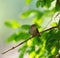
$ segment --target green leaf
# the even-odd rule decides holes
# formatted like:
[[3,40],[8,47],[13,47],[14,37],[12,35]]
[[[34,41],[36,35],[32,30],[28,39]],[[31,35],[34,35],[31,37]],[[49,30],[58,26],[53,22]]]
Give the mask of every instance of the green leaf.
[[25,30],[29,30],[30,29],[30,25],[22,25],[21,28]]
[[36,5],[37,8],[41,6],[43,7],[43,5],[44,7],[46,2],[43,0],[37,0]]
[[29,48],[28,46],[27,52],[30,53],[34,51],[35,51],[35,46],[30,46]]
[[18,52],[20,52],[19,58],[24,58],[24,55],[26,51],[27,45],[26,47],[26,43],[23,47],[18,50]]
[[38,0],[36,3],[36,4],[37,9],[40,5],[40,1]]
[[26,3],[27,5],[31,3],[33,1],[31,0],[26,0]]
[[27,46],[30,47],[33,45],[33,38],[27,41]]
[[25,50],[24,48],[20,53],[19,58],[24,58]]
[[17,42],[21,40],[25,40],[29,38],[30,36],[30,34],[25,32],[20,32],[14,40]]
[[19,58],[24,58],[24,50],[19,56]]
[[37,0],[36,5],[37,8],[41,6],[42,7],[48,7],[48,9],[51,5],[51,3],[55,0],[48,0],[50,1],[44,0]]
[[52,46],[54,47],[51,47],[51,54],[54,55],[56,50],[56,47]]
[[53,26],[57,26],[58,25],[57,22],[54,22],[50,25]]
[[[50,31],[45,35],[47,35],[46,38],[46,46],[45,47],[48,52],[48,54],[52,54],[49,56],[56,54],[57,52],[56,51],[59,46],[57,46],[58,41],[58,37],[60,40],[59,34],[60,32],[58,31],[56,30],[58,29],[55,29]],[[59,33],[58,34],[58,32],[59,32]],[[58,35],[58,36],[57,37],[57,35]]]
[[30,36],[31,35],[25,32],[17,32],[19,33],[15,33],[10,36],[6,41],[8,43],[10,43],[12,41],[19,42],[17,41],[28,39]]
[[17,35],[16,34],[15,32],[14,34],[13,34],[9,37],[8,38],[6,41],[8,43],[9,43],[15,39]]
[[35,58],[35,51],[33,51],[29,54],[29,58]]
[[29,17],[31,13],[33,16],[33,11],[31,10],[27,10],[29,11],[26,11],[23,13],[22,14],[20,17],[23,18]]
[[20,24],[15,20],[9,20],[4,23],[7,27],[14,28],[15,29],[20,27]]
[[40,52],[41,48],[38,48],[36,51],[37,56]]
[[33,19],[33,23],[37,24],[38,25],[42,25],[43,21],[44,20],[40,18],[38,19],[37,17]]
[[37,37],[34,37],[33,41],[33,45],[38,45],[38,47],[41,43],[41,42],[40,38],[36,36]]
[[60,21],[59,19],[58,26],[60,26]]
[[23,13],[22,14],[20,17],[23,18],[31,17],[41,12],[38,10],[28,10]]
[[60,0],[57,0],[56,3],[55,9],[56,11],[60,11]]
[[17,52],[21,52],[21,51],[26,49],[27,47],[27,45],[25,44],[17,50],[19,51]]
[[57,25],[58,25],[58,30],[60,30],[60,18]]

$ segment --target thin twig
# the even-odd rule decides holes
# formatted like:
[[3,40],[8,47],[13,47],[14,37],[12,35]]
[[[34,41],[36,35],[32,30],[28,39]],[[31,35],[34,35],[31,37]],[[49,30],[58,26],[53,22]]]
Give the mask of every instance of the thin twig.
[[[3,54],[4,54],[18,47],[29,40],[33,38],[35,36],[31,36],[30,38],[22,42],[14,47],[13,47],[2,53]],[[38,33],[40,33],[40,34],[49,30],[56,28],[58,28],[58,26],[54,26],[56,27],[52,27],[48,29],[44,30]]]
[[52,27],[48,29],[42,31],[39,33],[42,33],[55,28],[58,28],[58,26],[53,26],[55,27]]
[[4,54],[18,47],[29,40],[33,38],[33,36],[31,37],[28,39],[27,39],[14,47],[13,47],[2,53],[3,54]]

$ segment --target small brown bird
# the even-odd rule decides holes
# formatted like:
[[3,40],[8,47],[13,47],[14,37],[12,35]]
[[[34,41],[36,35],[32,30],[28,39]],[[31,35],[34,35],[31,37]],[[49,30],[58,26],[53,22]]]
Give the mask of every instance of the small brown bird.
[[40,34],[36,26],[36,24],[32,24],[34,25],[31,25],[29,32],[32,36],[39,36]]

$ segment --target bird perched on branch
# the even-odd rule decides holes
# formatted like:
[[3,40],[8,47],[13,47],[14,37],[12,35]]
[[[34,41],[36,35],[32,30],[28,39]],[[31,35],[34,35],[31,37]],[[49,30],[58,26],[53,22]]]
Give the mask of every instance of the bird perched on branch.
[[39,36],[40,34],[37,27],[36,28],[36,24],[32,24],[34,25],[31,25],[29,32],[32,36]]
[[40,36],[40,33],[47,32],[45,31],[51,30],[55,28],[58,28],[58,26],[55,26],[48,29],[44,30],[39,33],[39,32],[35,24],[31,25],[29,33],[33,36],[28,39],[24,41],[13,47],[2,53],[3,54],[4,54],[16,48],[26,42],[31,39],[35,36]]

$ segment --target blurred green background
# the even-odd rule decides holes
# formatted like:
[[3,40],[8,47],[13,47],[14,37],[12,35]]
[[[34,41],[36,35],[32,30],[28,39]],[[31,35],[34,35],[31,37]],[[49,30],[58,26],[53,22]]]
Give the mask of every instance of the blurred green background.
[[[24,28],[24,26],[23,27],[21,27],[22,28],[22,31],[21,31],[21,29],[20,29],[20,23],[21,25],[30,25],[34,23],[36,23],[39,26],[39,31],[44,30],[45,28],[47,28],[51,26],[50,23],[51,23],[55,21],[55,22],[57,21],[58,22],[58,19],[56,21],[53,19],[55,12],[59,11],[60,10],[59,6],[60,4],[59,4],[60,2],[55,5],[55,2],[59,0],[49,0],[48,2],[47,0],[42,0],[42,1],[39,0],[32,0],[32,1],[31,0],[6,0],[6,1],[5,0],[0,0],[0,51],[2,53],[4,51],[8,49],[11,47],[18,44],[19,42],[20,38],[21,40],[26,40],[24,39],[25,37],[23,38],[23,36],[28,36],[25,33],[29,28],[26,29]],[[54,45],[54,43],[57,44],[56,42],[57,42],[58,39],[55,39],[55,36],[56,34],[60,34],[59,32],[56,32],[56,34],[55,34],[55,31],[57,31],[57,30],[54,29],[54,30],[52,30],[46,33],[44,33],[42,34],[41,38],[39,38],[41,41],[40,43],[38,42],[39,41],[34,39],[29,42],[32,42],[33,44],[30,45],[29,43],[27,42],[26,46],[27,45],[27,47],[29,49],[30,47],[31,51],[30,52],[28,50],[29,56],[31,56],[34,57],[34,54],[36,57],[45,57],[47,58],[50,57],[50,58],[54,56],[54,51],[55,51],[55,54],[57,50],[56,49],[58,49],[58,48],[55,48],[56,46]],[[22,57],[21,55],[18,53],[18,51],[17,52],[18,48],[12,51],[8,52],[7,54],[4,54],[4,55],[0,54],[0,56],[1,58],[18,58],[19,55]],[[11,34],[13,34],[12,36],[14,37],[14,39],[10,37],[10,39],[7,40],[7,42],[14,41],[8,44],[8,43],[6,43],[6,39],[9,38],[9,36],[11,36]],[[32,46],[34,46],[35,47],[36,44],[39,49],[37,49],[36,53],[37,53],[36,55],[34,53],[35,53],[35,50],[34,49],[32,49],[33,47]],[[26,51],[24,50],[24,46],[22,47],[22,46],[19,47],[23,48],[23,49],[20,50],[19,53],[22,50],[22,55],[24,55],[23,51]],[[15,20],[15,21],[13,21],[13,24],[12,25],[10,24],[10,20]],[[28,57],[28,54],[27,54],[24,56],[26,58]],[[32,2],[29,4],[29,3],[27,3],[27,1],[29,2],[30,1]],[[51,45],[51,43],[53,44],[53,46],[50,46]],[[23,33],[22,33],[23,35],[20,34],[23,31]],[[26,37],[27,39],[30,36]],[[50,2],[55,1],[53,3]],[[57,38],[57,36],[60,36],[58,35],[56,36],[56,38]],[[50,51],[52,52],[49,54]],[[54,23],[52,24],[54,26]],[[17,38],[15,39],[15,37],[17,37]],[[56,42],[54,42],[54,39]],[[40,48],[41,48],[41,51],[40,51]],[[45,52],[46,52],[46,55],[45,55]],[[51,40],[53,41],[52,43]],[[48,48],[50,47],[51,49]],[[40,2],[42,3],[40,4]],[[56,26],[57,24],[55,24]],[[49,39],[51,39],[50,41]],[[33,54],[32,56],[31,54]],[[38,7],[41,6],[41,7]],[[59,37],[60,40],[60,37]],[[45,2],[47,2],[45,3]],[[26,4],[28,4],[26,5]],[[25,11],[27,11],[25,12]],[[4,24],[4,23],[6,23]],[[7,25],[5,26],[5,25]],[[10,28],[10,27],[12,27]],[[43,28],[41,29],[41,28]],[[17,34],[16,33],[17,32]],[[17,35],[17,34],[19,34]],[[13,35],[15,35],[13,36]],[[46,35],[48,35],[46,36]],[[16,36],[14,37],[14,36]],[[36,39],[38,39],[36,38]],[[16,42],[18,42],[16,43]],[[41,46],[39,47],[39,46]],[[42,52],[40,53],[40,52]],[[51,6],[51,7],[50,7]],[[55,6],[56,6],[56,7]],[[57,7],[58,6],[58,7]],[[55,8],[54,7],[55,7]],[[36,15],[35,15],[36,14]],[[30,15],[30,16],[29,16]],[[34,15],[35,15],[35,16]],[[51,20],[52,19],[52,20]],[[25,26],[26,27],[26,26]],[[25,29],[25,30],[24,29]],[[20,30],[20,31],[19,31]],[[59,31],[59,30],[58,31]],[[21,31],[21,32],[20,31]],[[18,37],[19,36],[19,37]],[[21,36],[21,37],[20,37]],[[11,39],[11,40],[10,39]],[[54,42],[54,43],[53,43]],[[48,43],[48,44],[47,44]],[[31,46],[32,45],[32,46]],[[45,49],[46,49],[46,50]],[[55,50],[54,50],[55,49]],[[38,51],[39,51],[39,52]],[[47,55],[48,55],[48,56]],[[46,56],[47,56],[47,57]],[[31,58],[31,57],[30,58]]]

